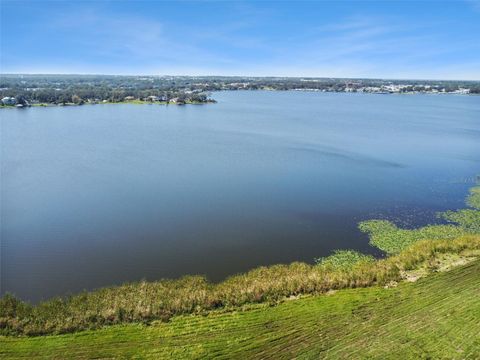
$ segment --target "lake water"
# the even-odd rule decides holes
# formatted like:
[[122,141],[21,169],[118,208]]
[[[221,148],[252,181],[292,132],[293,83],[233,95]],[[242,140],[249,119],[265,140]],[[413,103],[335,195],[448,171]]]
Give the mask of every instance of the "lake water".
[[411,96],[291,92],[223,92],[214,94],[218,104],[180,106],[108,105],[1,110],[1,292],[9,291],[29,301],[130,281],[177,277],[186,274],[204,274],[213,281],[262,265],[300,261],[312,262],[315,257],[329,255],[333,249],[351,248],[379,255],[357,229],[358,221],[377,217],[393,219],[400,224],[415,226],[432,221],[436,211],[462,207],[466,192],[480,168],[480,97],[444,95],[440,96],[419,95]]

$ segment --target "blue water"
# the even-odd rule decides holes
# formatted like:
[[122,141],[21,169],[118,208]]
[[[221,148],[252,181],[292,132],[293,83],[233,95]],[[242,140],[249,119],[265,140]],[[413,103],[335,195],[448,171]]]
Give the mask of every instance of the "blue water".
[[310,262],[339,248],[350,248],[381,255],[368,245],[368,239],[356,229],[358,221],[375,217],[388,218],[408,227],[433,222],[436,211],[459,208],[480,167],[480,97],[445,95],[380,95],[329,93],[239,91],[214,93],[217,104],[177,106],[141,105],[104,105],[1,110],[1,292],[12,292],[24,299],[32,301],[98,287],[145,279],[152,280],[189,274],[204,274],[214,282],[257,266],[298,260]]

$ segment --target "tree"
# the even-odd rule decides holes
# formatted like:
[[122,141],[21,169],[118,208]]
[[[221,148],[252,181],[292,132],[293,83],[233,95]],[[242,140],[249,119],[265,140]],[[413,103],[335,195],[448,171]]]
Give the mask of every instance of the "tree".
[[73,95],[71,99],[73,103],[79,105],[79,104],[83,104],[83,100],[77,95],[75,95],[77,94]]
[[27,102],[24,96],[22,95],[17,95],[15,99],[16,99],[16,104],[26,105],[27,103]]

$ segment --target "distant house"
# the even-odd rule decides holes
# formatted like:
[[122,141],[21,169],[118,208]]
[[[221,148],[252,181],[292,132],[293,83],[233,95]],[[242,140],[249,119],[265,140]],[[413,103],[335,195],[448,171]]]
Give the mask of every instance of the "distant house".
[[145,99],[148,101],[152,101],[153,102],[157,101],[161,101],[161,98],[157,96],[155,96],[151,95],[153,96],[149,96]]
[[2,101],[1,99],[3,105],[15,105],[16,103],[16,99],[13,97],[4,97],[3,99],[2,97]]
[[177,97],[172,99],[171,98],[170,103],[180,105],[184,105],[186,103],[185,100],[184,100],[180,98]]
[[130,101],[135,100],[135,97],[133,96],[127,96],[123,99],[126,101]]

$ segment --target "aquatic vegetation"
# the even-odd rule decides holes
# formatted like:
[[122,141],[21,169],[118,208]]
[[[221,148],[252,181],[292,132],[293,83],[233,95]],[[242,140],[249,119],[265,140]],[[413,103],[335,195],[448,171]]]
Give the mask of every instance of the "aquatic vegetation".
[[438,214],[438,217],[452,223],[445,225],[431,225],[415,229],[405,229],[399,228],[391,222],[386,220],[370,220],[359,223],[359,229],[363,232],[368,234],[370,239],[370,244],[380,249],[388,254],[397,254],[419,240],[426,240],[453,239],[463,235],[474,234],[480,234],[480,202],[480,187],[470,188],[470,194],[466,200],[466,204],[476,209],[463,209],[455,211],[448,211]]
[[453,211],[449,211],[439,214],[442,218],[450,222],[457,224],[464,229],[469,232],[476,233],[480,233],[480,211],[476,210],[468,209],[462,209],[464,210]]
[[480,186],[476,186],[471,189],[470,190],[470,194],[467,199],[467,205],[476,209],[480,210]]
[[333,254],[327,257],[319,258],[315,259],[315,262],[319,265],[336,269],[347,269],[361,262],[370,263],[376,260],[372,256],[363,254],[359,252],[352,250],[335,250]]
[[397,254],[419,240],[424,240],[428,239],[432,240],[453,239],[469,233],[464,228],[454,225],[432,225],[423,227],[416,229],[401,229],[391,222],[386,220],[370,220],[359,223],[359,229],[369,235],[370,240],[370,244],[389,254]]

